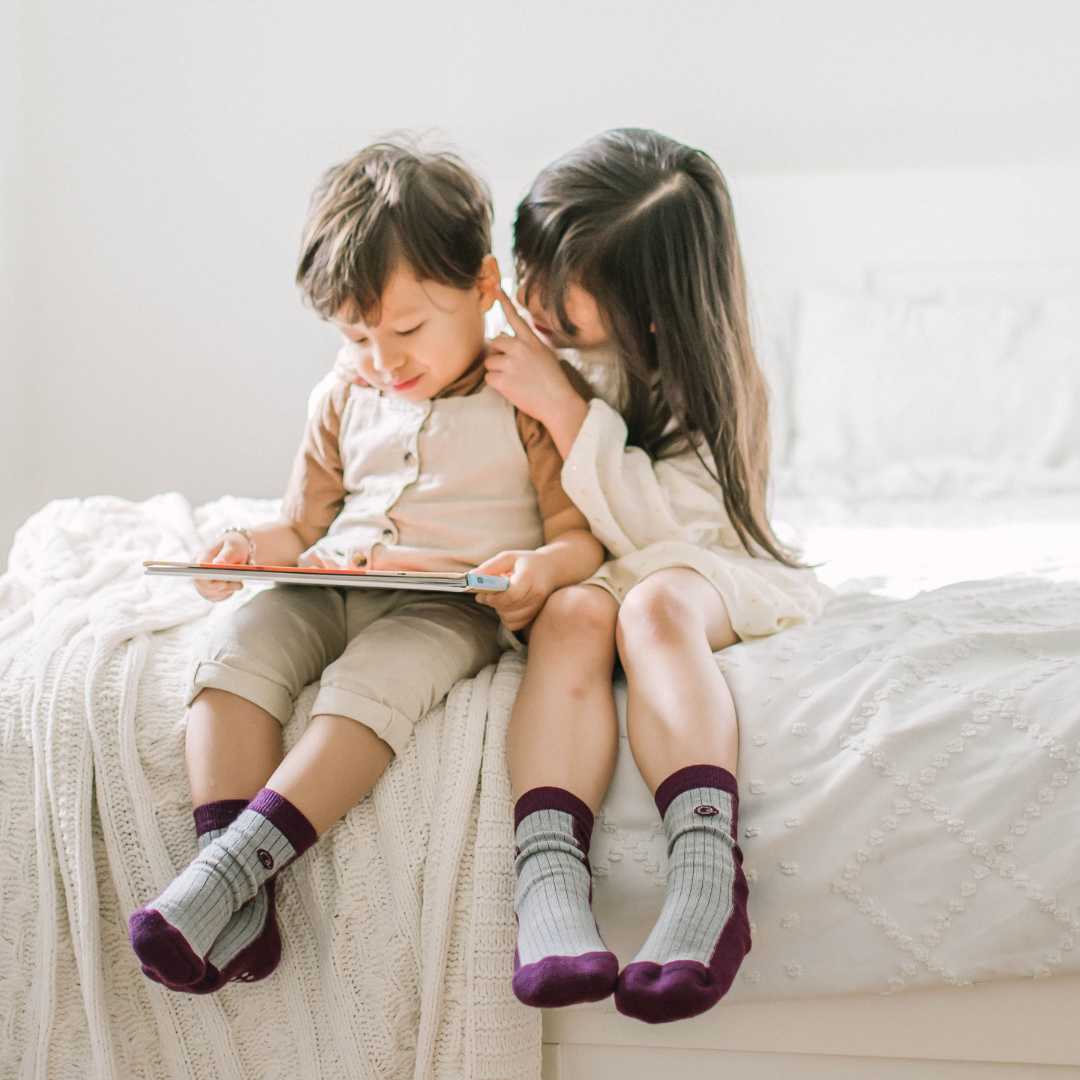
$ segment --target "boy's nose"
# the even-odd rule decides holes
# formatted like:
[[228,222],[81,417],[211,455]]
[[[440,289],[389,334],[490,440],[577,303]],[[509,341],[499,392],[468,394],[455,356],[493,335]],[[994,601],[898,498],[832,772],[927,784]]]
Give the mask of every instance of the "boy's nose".
[[401,356],[395,351],[387,351],[377,347],[373,350],[372,357],[373,367],[379,371],[392,371],[401,366]]

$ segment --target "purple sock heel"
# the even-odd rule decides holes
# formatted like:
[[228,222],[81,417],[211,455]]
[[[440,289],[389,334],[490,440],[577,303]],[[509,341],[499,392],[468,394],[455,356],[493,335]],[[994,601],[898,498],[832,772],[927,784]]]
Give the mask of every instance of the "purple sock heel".
[[142,965],[156,971],[163,981],[175,986],[186,986],[196,983],[204,976],[206,969],[205,961],[197,956],[181,933],[164,919],[156,910],[147,908],[136,911],[130,918],[128,924],[131,944]]
[[519,966],[517,953],[515,949],[515,970],[512,982],[513,993],[522,1003],[533,1007],[549,1008],[602,1000],[614,991],[618,974],[618,960],[611,952],[592,952],[573,957],[563,956],[550,956],[524,966]]
[[242,950],[221,971],[207,961],[202,979],[190,984],[176,984],[162,977],[152,968],[143,965],[142,970],[147,977],[175,991],[201,995],[216,992],[232,981],[249,982],[260,981],[274,972],[280,960],[282,945],[275,914],[274,879],[270,879],[265,885],[268,895],[267,919],[258,937]]

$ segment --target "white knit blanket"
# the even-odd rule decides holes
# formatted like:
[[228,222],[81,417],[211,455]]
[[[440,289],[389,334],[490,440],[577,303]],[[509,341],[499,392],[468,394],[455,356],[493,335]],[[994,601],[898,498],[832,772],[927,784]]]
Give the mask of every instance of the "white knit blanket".
[[[178,494],[166,494],[141,503],[103,497],[50,503],[19,531],[0,590],[0,1075],[27,1078],[262,1078],[487,1078],[535,1080],[540,1072],[540,1014],[517,1004],[510,989],[513,942],[512,805],[504,758],[505,725],[522,669],[514,655],[455,687],[446,702],[422,721],[408,750],[394,761],[373,792],[281,878],[279,910],[285,957],[273,978],[201,998],[167,992],[143,977],[126,939],[126,917],[160,890],[196,850],[183,753],[183,689],[199,646],[215,623],[251,595],[250,587],[219,606],[202,601],[188,582],[143,577],[141,559],[195,556],[226,523],[272,517],[274,502],[227,498],[195,510]],[[302,692],[284,736],[291,746],[308,719],[315,686]]]

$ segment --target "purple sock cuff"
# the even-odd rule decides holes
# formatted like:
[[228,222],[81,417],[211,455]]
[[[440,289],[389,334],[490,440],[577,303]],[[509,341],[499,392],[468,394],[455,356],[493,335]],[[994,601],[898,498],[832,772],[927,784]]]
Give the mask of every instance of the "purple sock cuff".
[[579,797],[564,789],[552,786],[533,788],[525,793],[516,801],[514,813],[514,826],[516,831],[522,820],[528,815],[539,810],[556,810],[571,814],[575,823],[575,837],[584,852],[588,853],[594,821],[593,811]]
[[281,795],[268,788],[263,788],[246,807],[251,810],[259,813],[270,821],[286,838],[299,856],[311,846],[317,838],[316,830],[298,808]]
[[194,809],[193,813],[195,826],[197,835],[202,836],[207,831],[225,829],[234,821],[248,804],[248,800],[242,799],[232,799],[212,802],[204,804]]
[[738,788],[736,779],[732,773],[720,766],[705,764],[686,766],[667,777],[659,786],[655,794],[655,801],[661,816],[665,815],[669,805],[677,797],[686,791],[701,787],[712,787],[728,792],[732,797],[733,815],[737,829]]

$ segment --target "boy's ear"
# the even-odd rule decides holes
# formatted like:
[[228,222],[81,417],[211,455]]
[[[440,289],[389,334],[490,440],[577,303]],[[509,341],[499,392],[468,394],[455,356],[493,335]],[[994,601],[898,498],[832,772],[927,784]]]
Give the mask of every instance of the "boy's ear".
[[480,290],[482,311],[486,312],[492,307],[496,300],[500,286],[501,281],[498,263],[493,255],[489,254],[484,257],[481,266],[480,273],[477,279],[477,286]]

